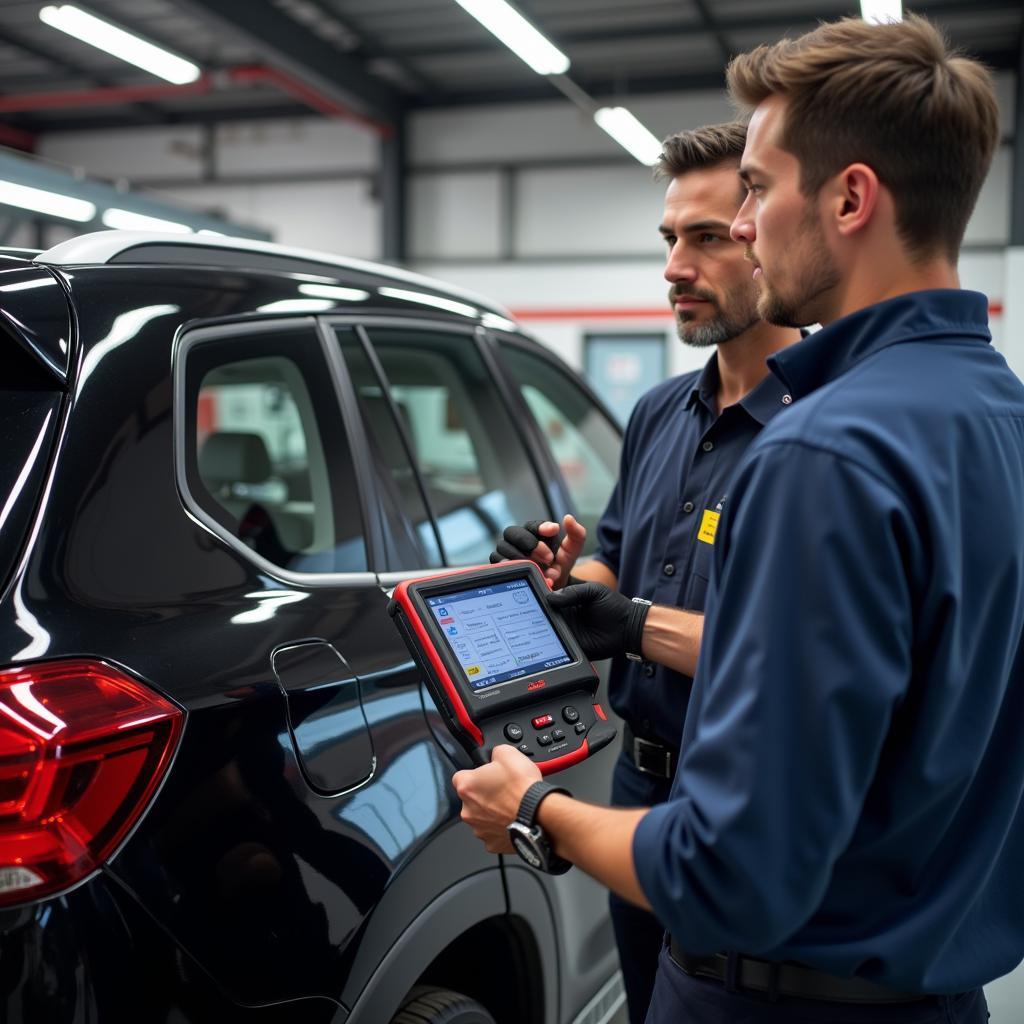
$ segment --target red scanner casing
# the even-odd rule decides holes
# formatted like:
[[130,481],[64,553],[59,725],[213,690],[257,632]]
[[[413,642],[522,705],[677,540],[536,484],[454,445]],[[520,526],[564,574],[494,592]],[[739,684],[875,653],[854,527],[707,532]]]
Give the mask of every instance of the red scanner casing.
[[[462,569],[402,582],[396,587],[388,609],[451,733],[477,764],[487,763],[495,745],[507,742],[534,760],[545,775],[576,764],[611,742],[617,733],[596,701],[599,677],[559,614],[543,600],[550,586],[537,565],[529,561],[514,561]],[[570,661],[565,664],[530,673],[474,689],[429,608],[428,599],[469,593],[487,595],[489,588],[525,579]]]

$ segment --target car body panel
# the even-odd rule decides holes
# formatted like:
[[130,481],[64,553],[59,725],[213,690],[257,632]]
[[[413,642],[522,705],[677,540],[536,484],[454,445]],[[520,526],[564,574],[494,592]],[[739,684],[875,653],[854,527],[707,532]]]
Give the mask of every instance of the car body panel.
[[[16,523],[20,556],[0,605],[0,665],[86,656],[117,665],[183,709],[186,723],[171,767],[146,812],[102,869],[63,894],[0,913],[0,1015],[10,1020],[116,1021],[127,997],[145,1020],[353,1020],[384,1024],[448,941],[489,928],[536,966],[536,1024],[562,1022],[605,982],[616,965],[604,908],[585,876],[507,884],[507,873],[461,823],[450,775],[467,761],[451,740],[387,614],[388,585],[399,570],[382,531],[367,530],[367,571],[321,574],[286,572],[258,555],[204,517],[183,476],[183,411],[176,404],[174,361],[188,359],[190,340],[296,324],[323,347],[323,372],[339,405],[331,428],[357,449],[366,443],[330,324],[340,322],[446,325],[477,352],[488,344],[478,319],[427,308],[422,302],[377,296],[363,309],[327,310],[327,319],[268,314],[265,308],[294,297],[302,276],[285,270],[119,264],[60,268],[78,325],[67,356],[67,394],[55,389],[34,411],[40,454],[33,463],[22,447],[3,472],[29,480],[34,496]],[[605,797],[612,757],[579,767],[581,791]],[[365,458],[353,460],[364,518],[382,501]],[[531,464],[554,501],[565,497],[547,456],[531,450]],[[501,398],[522,415],[516,390],[499,379]],[[109,980],[117,962],[133,975],[118,988]],[[509,906],[511,889],[530,893],[521,911]],[[357,283],[368,293],[377,277],[365,266]],[[19,280],[50,272],[26,265]]]

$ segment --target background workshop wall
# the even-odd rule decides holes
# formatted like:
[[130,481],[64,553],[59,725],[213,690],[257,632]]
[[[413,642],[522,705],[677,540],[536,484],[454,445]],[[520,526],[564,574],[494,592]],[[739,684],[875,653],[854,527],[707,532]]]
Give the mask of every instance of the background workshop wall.
[[[627,156],[578,109],[556,98],[550,102],[426,109],[410,114],[407,182],[409,263],[416,269],[489,294],[514,310],[528,328],[571,363],[583,368],[585,337],[605,333],[665,336],[667,373],[701,366],[706,353],[683,348],[675,338],[662,276],[662,247],[657,235],[664,186],[653,181],[649,170]],[[365,127],[345,121],[311,118],[60,133],[40,138],[40,155],[112,179],[126,179],[190,206],[218,209],[233,217],[268,227],[279,242],[370,258],[380,258],[380,205],[377,180],[379,138]],[[1019,374],[1024,374],[1024,331],[1005,332],[1005,320],[1024,315],[1024,277],[1021,258],[1008,259],[1015,79],[1011,72],[997,74],[1003,140],[969,226],[961,263],[962,284],[986,292],[991,302],[993,336]],[[732,110],[722,91],[632,97],[631,108],[657,135],[730,118]],[[55,242],[72,231],[50,226],[47,239]]]

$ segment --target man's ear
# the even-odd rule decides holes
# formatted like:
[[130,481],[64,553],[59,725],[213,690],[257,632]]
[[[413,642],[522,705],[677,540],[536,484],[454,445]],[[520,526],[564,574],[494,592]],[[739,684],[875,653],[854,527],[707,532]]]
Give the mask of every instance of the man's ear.
[[881,186],[876,172],[868,165],[861,163],[854,163],[843,169],[833,180],[833,197],[832,208],[835,229],[842,236],[849,237],[866,228],[870,223],[878,207]]

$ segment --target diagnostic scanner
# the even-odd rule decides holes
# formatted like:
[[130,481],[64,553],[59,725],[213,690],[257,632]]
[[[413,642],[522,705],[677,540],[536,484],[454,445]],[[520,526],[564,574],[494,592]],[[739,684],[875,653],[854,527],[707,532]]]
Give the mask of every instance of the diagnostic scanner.
[[398,584],[388,608],[450,731],[478,765],[489,762],[493,747],[507,742],[535,761],[545,775],[576,764],[612,741],[617,734],[597,700],[599,677],[558,612],[548,606],[545,598],[549,585],[537,565],[529,561],[512,561],[460,570]]

